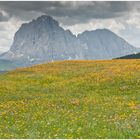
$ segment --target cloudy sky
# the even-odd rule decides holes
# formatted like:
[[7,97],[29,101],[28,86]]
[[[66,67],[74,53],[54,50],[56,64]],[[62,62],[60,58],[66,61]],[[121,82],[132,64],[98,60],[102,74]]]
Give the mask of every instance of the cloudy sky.
[[51,16],[55,19],[59,21],[61,26],[62,26],[66,29],[69,29],[75,34],[81,33],[85,30],[93,30],[99,28],[107,28],[111,30],[117,34],[136,47],[140,47],[140,2],[114,1],[113,2],[109,1],[108,2],[102,1],[79,1],[75,2],[57,1],[58,2],[52,1],[46,1],[41,2],[33,1],[27,1],[23,2],[19,1],[18,2],[14,1],[9,1],[11,2],[5,1],[6,2],[0,1],[0,52],[7,51],[12,43],[14,34],[18,29],[22,23],[31,21],[32,19],[36,18],[41,15],[46,14]]

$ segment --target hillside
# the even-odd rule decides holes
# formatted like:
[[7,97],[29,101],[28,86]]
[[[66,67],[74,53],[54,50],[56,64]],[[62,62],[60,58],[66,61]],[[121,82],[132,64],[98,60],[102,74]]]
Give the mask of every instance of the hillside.
[[140,53],[136,53],[138,54],[125,55],[127,56],[120,57],[117,59],[140,59]]
[[11,70],[16,68],[17,66],[15,63],[9,60],[0,60],[0,72]]
[[123,138],[140,138],[140,95],[140,60],[109,60],[107,61],[70,61],[56,62],[34,66],[29,68],[22,68],[0,75],[0,138]]

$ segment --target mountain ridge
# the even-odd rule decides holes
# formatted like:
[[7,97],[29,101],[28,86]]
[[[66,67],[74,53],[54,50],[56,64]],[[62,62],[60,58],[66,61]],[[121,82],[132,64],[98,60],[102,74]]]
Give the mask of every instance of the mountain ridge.
[[22,24],[18,31],[15,34],[13,43],[11,46],[9,51],[1,55],[0,54],[0,59],[12,60],[18,63],[23,63],[23,65],[30,65],[39,63],[52,61],[57,60],[76,60],[103,59],[110,59],[134,53],[140,52],[140,49],[134,47],[128,43],[123,39],[108,29],[104,28],[105,29],[98,29],[89,31],[85,31],[81,33],[76,36],[69,30],[62,29],[64,28],[59,25],[59,22],[54,19],[51,16],[43,15],[35,19],[34,18],[31,22]]

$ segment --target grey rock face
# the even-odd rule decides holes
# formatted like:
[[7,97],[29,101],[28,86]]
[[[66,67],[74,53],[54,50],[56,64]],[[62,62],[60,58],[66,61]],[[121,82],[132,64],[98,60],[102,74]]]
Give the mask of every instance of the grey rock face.
[[58,22],[49,16],[42,16],[37,19],[27,24],[23,24],[20,28],[16,33],[14,39],[14,41],[11,47],[9,52],[5,53],[6,54],[2,57],[8,58],[10,57],[15,60],[18,59],[27,59],[30,61],[41,61],[48,60],[46,61],[56,60],[75,59],[77,53],[78,46],[76,36],[73,35],[70,31],[66,30],[66,31],[62,28],[59,26]]
[[85,58],[88,59],[111,59],[119,56],[123,56],[127,54],[131,54],[140,51],[140,49],[134,47],[126,42],[126,41],[119,37],[115,34],[109,30],[107,29],[98,29],[94,31],[86,31],[81,34],[78,35],[78,40],[80,40],[80,44],[83,46],[83,50],[85,48],[84,54],[85,52]]
[[138,49],[130,45],[125,41],[112,32],[106,29],[100,29],[93,31],[86,31],[76,37],[76,36],[72,34],[69,30],[65,30],[61,27],[60,27],[58,22],[51,17],[50,16],[46,16],[44,15],[34,20],[29,23],[23,24],[17,32],[16,32],[13,43],[9,51],[5,53],[0,56],[1,59],[6,59],[15,61],[19,64],[21,63],[25,65],[36,63],[46,62],[54,60],[86,59],[110,59],[130,54],[140,51],[140,49]]

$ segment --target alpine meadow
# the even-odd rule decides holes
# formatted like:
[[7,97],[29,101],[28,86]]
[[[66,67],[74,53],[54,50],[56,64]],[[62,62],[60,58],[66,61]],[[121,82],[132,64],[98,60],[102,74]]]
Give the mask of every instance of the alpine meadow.
[[140,138],[140,128],[139,130],[140,122],[140,79],[140,60],[109,60],[107,61],[72,61],[56,62],[34,66],[29,68],[23,68],[0,75],[0,113],[0,137],[3,138]]
[[0,139],[140,139],[140,1],[0,1]]

